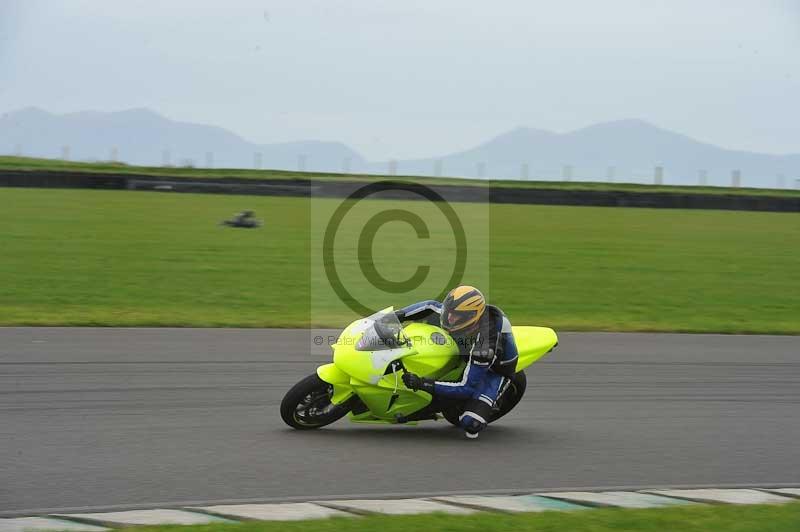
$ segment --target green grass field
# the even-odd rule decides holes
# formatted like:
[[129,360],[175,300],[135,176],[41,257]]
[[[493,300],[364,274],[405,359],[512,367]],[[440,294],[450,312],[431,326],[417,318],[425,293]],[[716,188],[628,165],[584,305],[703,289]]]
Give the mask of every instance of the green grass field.
[[[377,177],[385,180],[386,176],[355,174],[348,175],[337,173],[303,172],[276,170],[218,169],[170,167],[146,167],[107,162],[88,163],[24,157],[0,156],[0,169],[34,171],[76,171],[102,173],[129,174],[191,179],[209,179],[227,177],[254,179],[302,179],[325,180],[374,181]],[[558,181],[487,180],[445,177],[441,178],[417,176],[397,176],[400,179],[428,184],[534,188],[568,190],[652,192],[764,196],[800,197],[800,190],[781,189],[747,188],[652,185],[600,182]]]
[[572,512],[548,512],[510,515],[485,513],[463,516],[439,514],[388,517],[384,516],[286,522],[254,522],[239,524],[219,524],[195,526],[175,526],[135,527],[135,532],[363,532],[377,530],[385,532],[406,532],[414,530],[457,532],[697,532],[796,532],[800,526],[800,502],[776,506],[707,506],[660,508],[635,510],[627,509],[600,509]]
[[[105,191],[0,188],[0,325],[215,326],[267,326],[344,325],[351,317],[334,306],[312,305],[312,287],[321,283],[309,262],[313,214],[339,200]],[[516,324],[544,324],[563,330],[800,333],[800,218],[797,214],[510,205],[481,206],[460,204],[461,215],[474,211],[488,226],[487,271],[491,301],[502,307]],[[266,220],[266,226],[255,231],[218,227],[218,221],[248,207]],[[399,256],[409,256],[400,234],[408,226],[387,224],[382,243]],[[376,266],[390,278],[409,270],[376,260]],[[437,254],[444,270],[453,255],[447,251]],[[408,297],[399,296],[385,305],[410,303]]]

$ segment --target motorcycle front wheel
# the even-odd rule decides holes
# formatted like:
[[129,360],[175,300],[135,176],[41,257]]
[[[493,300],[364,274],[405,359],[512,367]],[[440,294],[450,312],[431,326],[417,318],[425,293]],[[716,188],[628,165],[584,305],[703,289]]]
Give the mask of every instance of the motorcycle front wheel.
[[299,430],[306,430],[319,428],[332,423],[343,417],[349,412],[350,408],[347,401],[341,405],[331,404],[331,397],[334,389],[330,384],[325,382],[315,373],[303,379],[292,387],[285,395],[280,406],[280,413],[283,420],[287,425]]
[[[527,385],[527,379],[524,372],[520,371],[512,376],[508,389],[504,393],[499,402],[499,410],[494,412],[489,420],[489,423],[495,422],[513,409],[521,400],[525,392]],[[459,404],[443,409],[442,414],[448,422],[457,427],[460,427],[460,417],[464,411],[464,403]]]

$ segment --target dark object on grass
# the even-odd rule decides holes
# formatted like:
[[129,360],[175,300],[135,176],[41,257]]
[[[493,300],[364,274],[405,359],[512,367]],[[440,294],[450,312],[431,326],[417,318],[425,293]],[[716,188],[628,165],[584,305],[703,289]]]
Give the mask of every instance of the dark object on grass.
[[225,220],[220,224],[232,227],[247,228],[256,228],[261,226],[261,222],[255,218],[255,213],[249,210],[248,211],[244,211],[234,216],[234,218],[227,220]]

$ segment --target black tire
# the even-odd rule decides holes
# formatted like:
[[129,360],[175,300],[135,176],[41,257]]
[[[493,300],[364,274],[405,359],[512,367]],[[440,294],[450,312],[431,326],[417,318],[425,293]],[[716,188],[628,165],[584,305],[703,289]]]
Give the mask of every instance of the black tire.
[[[496,421],[501,418],[513,409],[521,400],[524,395],[527,385],[527,380],[524,371],[520,371],[511,378],[511,382],[501,398],[500,403],[500,409],[493,414],[489,421],[491,423]],[[443,409],[442,414],[448,422],[457,427],[461,427],[459,418],[464,410],[464,403],[459,404]]]
[[331,385],[325,382],[315,373],[303,379],[292,387],[285,395],[280,406],[280,414],[286,424],[298,430],[307,430],[319,428],[330,424],[345,416],[350,410],[349,401],[339,405],[334,405],[330,401],[333,390]]
[[527,379],[524,371],[520,371],[512,377],[509,387],[503,395],[500,402],[500,409],[498,413],[492,417],[491,422],[493,422],[508,414],[522,399],[527,387]]

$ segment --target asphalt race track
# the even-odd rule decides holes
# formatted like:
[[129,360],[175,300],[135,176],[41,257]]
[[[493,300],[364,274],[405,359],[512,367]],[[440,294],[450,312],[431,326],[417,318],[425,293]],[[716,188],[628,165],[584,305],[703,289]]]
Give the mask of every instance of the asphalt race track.
[[523,401],[511,415],[491,427],[476,441],[467,441],[444,421],[408,426],[353,425],[345,420],[319,431],[299,432],[283,426],[277,407],[286,389],[327,359],[327,347],[315,347],[310,331],[277,330],[0,328],[0,514],[82,507],[147,506],[211,501],[308,499],[333,496],[478,492],[587,487],[678,485],[800,484],[800,337],[639,334],[562,334],[559,349],[528,371],[529,389]]

